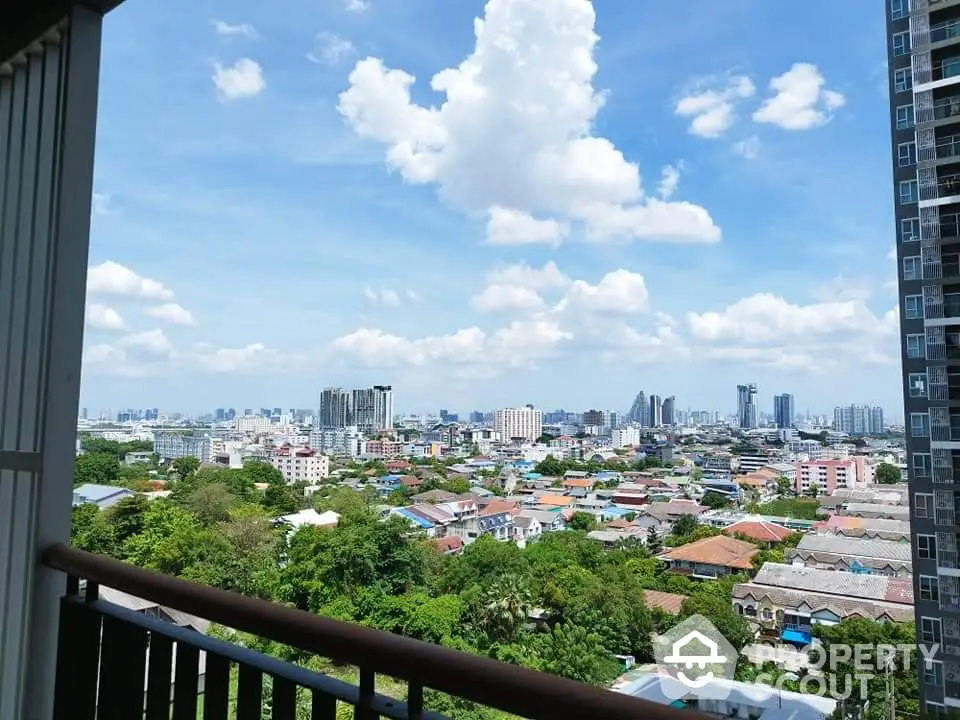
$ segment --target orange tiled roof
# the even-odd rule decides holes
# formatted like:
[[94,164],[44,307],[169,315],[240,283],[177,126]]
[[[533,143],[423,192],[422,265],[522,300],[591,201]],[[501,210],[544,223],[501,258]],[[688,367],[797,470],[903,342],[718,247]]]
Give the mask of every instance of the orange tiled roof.
[[777,524],[761,520],[743,520],[729,526],[723,530],[724,534],[732,536],[739,534],[758,541],[767,542],[778,542],[783,540],[787,537],[792,534],[792,531]]
[[559,507],[566,507],[572,502],[573,498],[568,496],[552,495],[545,495],[538,498],[538,504],[543,505],[549,505]]
[[563,481],[563,485],[566,487],[592,488],[595,481],[589,478],[571,478]]
[[759,552],[758,548],[751,543],[722,535],[702,539],[689,544],[674,548],[660,556],[671,561],[682,561],[714,565],[739,569],[752,569],[751,561],[754,555]]
[[678,614],[684,601],[687,599],[687,596],[651,590],[644,590],[643,593],[645,606],[650,609],[657,608],[661,609],[671,614]]

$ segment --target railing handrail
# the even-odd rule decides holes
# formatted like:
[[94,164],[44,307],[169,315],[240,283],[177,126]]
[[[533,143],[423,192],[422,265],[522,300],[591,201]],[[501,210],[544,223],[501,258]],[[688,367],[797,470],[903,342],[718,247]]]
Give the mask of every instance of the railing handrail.
[[691,713],[567,679],[398,635],[308,613],[296,608],[201,585],[57,543],[44,549],[41,561],[50,568],[237,630],[297,648],[310,653],[393,677],[527,718],[618,718],[641,717],[662,720],[689,720]]

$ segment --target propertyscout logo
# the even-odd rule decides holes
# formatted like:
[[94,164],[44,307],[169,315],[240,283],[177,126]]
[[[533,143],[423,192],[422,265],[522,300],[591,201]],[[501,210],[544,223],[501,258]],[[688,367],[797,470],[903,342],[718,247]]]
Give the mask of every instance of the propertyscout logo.
[[[897,669],[911,670],[915,665],[915,653],[919,653],[929,668],[940,645],[881,645],[858,644],[852,646],[833,644],[828,648],[818,644],[808,645],[798,651],[792,646],[775,647],[757,644],[751,647],[749,660],[760,669],[767,662],[777,663],[783,659],[786,647],[795,658],[804,659],[803,666],[807,672],[799,679],[792,673],[764,673],[757,676],[754,683],[783,691],[785,681],[798,682],[800,693],[844,701],[853,698],[868,700],[868,684],[871,679]],[[693,615],[661,635],[652,635],[654,653],[657,661],[661,692],[670,700],[682,700],[693,695],[702,699],[725,700],[732,691],[739,654],[708,619],[700,615]]]

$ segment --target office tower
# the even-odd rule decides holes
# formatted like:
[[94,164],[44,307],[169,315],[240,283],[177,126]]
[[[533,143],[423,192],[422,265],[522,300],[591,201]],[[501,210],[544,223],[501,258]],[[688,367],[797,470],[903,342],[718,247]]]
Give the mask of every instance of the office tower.
[[874,435],[882,433],[884,424],[882,408],[878,406],[860,405],[852,405],[841,407],[835,407],[834,412],[833,429],[845,433],[857,435]]
[[757,387],[755,384],[737,385],[737,413],[738,427],[742,429],[752,429],[758,427]]
[[654,427],[658,427],[663,424],[662,413],[662,398],[658,395],[651,395],[649,399],[648,422],[649,426]]
[[636,396],[629,412],[628,417],[629,422],[645,426],[649,424],[649,408],[646,396],[644,392],[640,391]]
[[482,424],[484,421],[484,413],[481,411],[472,411],[470,414],[470,424]]
[[675,396],[669,396],[664,399],[662,406],[662,424],[666,426],[672,426],[677,424],[676,411],[676,403]]
[[506,442],[517,440],[528,442],[535,442],[542,434],[542,412],[529,404],[521,408],[498,409],[495,414],[494,425],[495,431],[499,433],[501,441]]
[[361,431],[370,433],[393,428],[394,408],[394,402],[392,386],[386,385],[376,385],[370,388],[359,388],[352,391],[351,405],[353,416],[353,422]]
[[776,427],[781,428],[789,428],[794,426],[794,399],[792,394],[786,393],[774,396],[774,401],[773,416]]
[[592,426],[602,427],[604,424],[604,411],[592,409],[583,413],[582,418],[582,425],[587,427]]
[[319,426],[327,428],[341,428],[351,425],[351,401],[350,394],[342,388],[331,387],[321,390],[319,416]]
[[394,425],[394,400],[392,386],[388,385],[373,385],[374,399],[374,424],[376,430],[386,430],[393,429]]
[[960,527],[956,515],[960,493],[954,493],[955,468],[960,469],[960,444],[952,440],[953,417],[949,401],[958,399],[947,380],[957,372],[960,296],[956,293],[960,274],[960,193],[957,136],[960,132],[960,35],[954,32],[960,12],[955,3],[924,0],[886,0],[887,39],[898,272],[907,463],[911,493],[911,528],[914,562],[913,571],[918,643],[940,646],[931,673],[919,663],[921,703],[919,711],[939,715],[960,701],[960,687],[954,679],[960,671],[960,583],[955,573]]

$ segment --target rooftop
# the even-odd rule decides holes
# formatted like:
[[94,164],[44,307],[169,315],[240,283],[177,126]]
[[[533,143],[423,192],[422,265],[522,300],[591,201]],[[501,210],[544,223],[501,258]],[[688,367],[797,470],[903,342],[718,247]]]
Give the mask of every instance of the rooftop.
[[661,559],[707,564],[746,570],[752,569],[751,559],[759,551],[757,547],[751,543],[724,536],[718,535],[693,542],[670,550],[660,555]]

